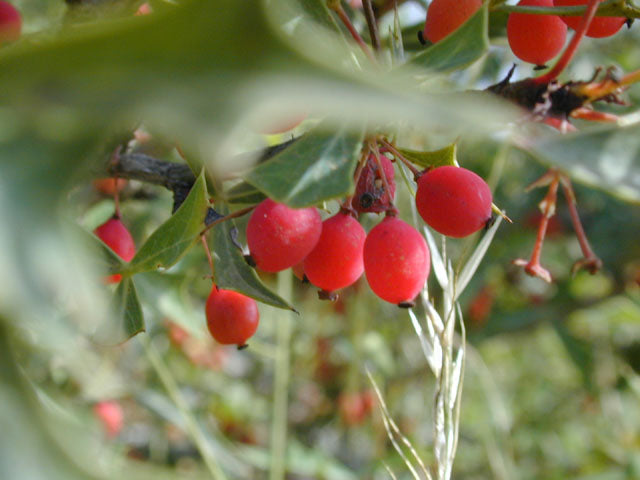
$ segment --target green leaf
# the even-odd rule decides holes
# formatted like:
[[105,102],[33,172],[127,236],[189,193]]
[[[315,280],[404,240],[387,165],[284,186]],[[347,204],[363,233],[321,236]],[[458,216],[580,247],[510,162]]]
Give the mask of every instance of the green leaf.
[[252,185],[246,182],[242,182],[228,190],[224,195],[226,202],[232,204],[253,204],[258,203],[265,199],[265,195]]
[[522,145],[545,164],[562,168],[578,181],[604,190],[625,200],[637,203],[640,202],[640,123],[626,127],[614,126],[574,134],[546,136],[532,145]]
[[298,208],[314,205],[326,200],[347,195],[353,188],[353,175],[362,138],[342,129],[337,132],[328,132],[320,127],[301,138],[289,147],[269,160],[257,166],[246,175],[245,179],[273,200]]
[[134,273],[153,270],[159,267],[168,268],[177,262],[188,250],[192,246],[204,227],[204,220],[209,204],[205,178],[204,169],[196,180],[188,196],[176,212],[150,236],[132,260],[127,272]]
[[93,340],[99,343],[110,345],[122,343],[137,334],[145,330],[144,319],[142,309],[132,277],[124,277],[117,286],[113,299],[112,297],[110,312],[105,318],[105,323],[99,326],[94,336]]
[[435,72],[446,72],[459,69],[468,65],[479,59],[487,52],[489,47],[488,32],[488,2],[485,2],[481,8],[466,22],[454,32],[416,56],[411,59],[409,63]]
[[398,151],[408,160],[415,164],[426,168],[429,167],[435,167],[447,165],[455,165],[457,145],[453,143],[441,149],[433,151],[420,151],[398,148]]
[[[259,279],[254,269],[247,264],[242,253],[233,243],[232,232],[235,226],[232,220],[226,220],[212,228],[212,237],[215,272],[215,280],[218,287],[239,292],[263,303],[285,309],[295,310],[289,303],[267,288]],[[229,211],[222,205],[218,204],[216,209],[225,214]]]
[[551,323],[562,342],[575,366],[581,373],[586,387],[591,391],[594,387],[593,383],[594,363],[594,356],[591,344],[575,336],[568,330],[564,324],[553,320]]

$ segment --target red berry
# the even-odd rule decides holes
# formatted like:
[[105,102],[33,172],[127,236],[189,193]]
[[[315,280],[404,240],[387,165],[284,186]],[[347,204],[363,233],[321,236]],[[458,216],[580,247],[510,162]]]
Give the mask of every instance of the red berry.
[[214,286],[207,300],[205,308],[208,328],[214,339],[221,344],[228,345],[237,345],[241,347],[245,346],[247,341],[257,330],[259,319],[259,314],[257,303],[251,298],[234,291],[219,289]]
[[386,191],[383,179],[377,162],[375,156],[371,154],[361,172],[352,201],[352,205],[355,210],[361,212],[382,212],[387,210],[393,201],[396,187],[394,178],[395,174],[393,165],[390,159],[383,155],[380,155],[380,162],[390,190]]
[[367,280],[374,293],[381,298],[391,303],[398,304],[412,301],[422,289],[430,271],[430,254],[425,240],[419,232],[406,222],[394,217],[387,217],[368,233],[364,246],[364,267]]
[[452,166],[441,166],[423,174],[418,181],[418,187],[416,195],[416,206],[421,216],[430,227],[442,234],[458,238],[467,236],[483,228],[491,216],[492,195],[489,187],[483,179],[470,170]]
[[434,44],[457,29],[471,17],[482,5],[482,0],[433,0],[428,7],[423,36]]
[[[94,230],[94,234],[99,238],[126,262],[131,261],[135,255],[135,246],[134,241],[131,235],[119,218],[112,217]],[[121,279],[120,273],[106,277],[106,283],[118,283]]]
[[[567,30],[565,23],[558,16],[517,13],[510,13],[507,23],[507,38],[512,51],[521,60],[538,65],[543,65],[558,54],[561,50],[565,43]],[[553,0],[522,0],[517,4],[520,6],[553,7]]]
[[[594,17],[591,24],[587,30],[586,36],[598,38],[612,36],[620,30],[626,21],[626,18],[620,17]],[[554,6],[578,6],[587,4],[587,0],[553,0]],[[561,20],[565,22],[570,27],[575,30],[579,27],[581,20],[581,16],[560,16]],[[605,0],[600,0],[601,2]]]
[[277,203],[270,199],[266,199],[258,205],[252,214],[247,226],[247,240],[251,256],[259,269],[268,272],[277,272],[293,266],[303,260],[315,246],[320,236],[322,228],[322,221],[319,213],[315,207],[296,209],[291,208],[283,204]]
[[20,37],[22,24],[20,12],[11,4],[5,1],[0,1],[0,45],[17,40]]
[[93,408],[94,413],[98,419],[102,422],[105,431],[109,437],[115,437],[122,430],[124,423],[124,416],[122,408],[116,401],[102,401],[95,404]]
[[342,212],[322,222],[322,232],[318,243],[304,261],[304,273],[312,284],[326,291],[333,291],[353,284],[361,275],[363,271],[363,247],[366,235],[361,225],[352,217]]

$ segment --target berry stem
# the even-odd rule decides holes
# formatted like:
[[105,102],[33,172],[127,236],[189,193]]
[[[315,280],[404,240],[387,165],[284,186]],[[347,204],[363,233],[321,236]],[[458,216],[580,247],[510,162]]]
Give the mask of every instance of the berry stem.
[[225,221],[242,216],[250,212],[255,209],[257,205],[252,206],[241,209],[219,218],[215,220],[210,223],[201,231],[199,235],[202,236],[212,228],[216,225]]
[[514,260],[514,264],[524,267],[525,272],[529,275],[538,277],[549,283],[551,282],[551,276],[548,270],[541,266],[540,259],[543,244],[549,220],[555,213],[556,207],[558,186],[560,178],[558,172],[552,169],[531,186],[538,186],[549,181],[549,190],[540,204],[540,208],[543,214],[539,224],[537,236],[533,251],[529,261],[521,259]]
[[376,63],[377,61],[373,53],[368,45],[364,41],[352,23],[339,1],[331,1],[327,4],[330,9],[334,10],[353,38],[363,51],[373,63]]
[[381,47],[380,39],[378,29],[377,20],[373,8],[371,0],[362,0],[363,10],[367,23],[373,47],[377,51],[379,51]]
[[546,84],[556,79],[569,63],[575,54],[580,42],[585,35],[595,15],[599,4],[599,0],[589,0],[584,14],[581,19],[579,26],[576,31],[569,44],[555,65],[545,74],[532,80],[538,84]]
[[575,263],[572,269],[573,273],[582,268],[587,269],[591,274],[595,274],[602,266],[602,261],[596,256],[591,248],[581,223],[577,209],[577,204],[574,191],[572,187],[570,179],[566,175],[562,175],[561,180],[563,191],[569,208],[572,224],[581,248],[584,258]]
[[206,239],[206,235],[201,235],[201,241],[208,261],[211,273],[211,278],[215,286],[215,275],[214,264],[212,256]]
[[423,173],[417,168],[398,151],[391,143],[384,139],[379,139],[380,143],[390,152],[394,155],[394,157],[404,163],[414,176],[414,180],[417,180],[420,176]]

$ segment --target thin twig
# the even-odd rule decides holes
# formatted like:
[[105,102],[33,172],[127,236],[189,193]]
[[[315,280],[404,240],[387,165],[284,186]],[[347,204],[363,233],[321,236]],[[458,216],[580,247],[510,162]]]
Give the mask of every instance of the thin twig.
[[363,51],[369,58],[373,63],[378,63],[373,53],[370,48],[362,38],[352,23],[339,1],[335,2],[330,2],[329,7],[334,10],[353,38]]
[[368,26],[373,47],[376,51],[380,50],[381,46],[378,29],[377,20],[373,8],[371,0],[362,0],[363,10]]
[[199,235],[202,236],[208,231],[216,225],[224,221],[239,217],[244,215],[250,212],[257,207],[254,205],[236,211],[222,217],[217,218],[210,223],[201,231]]

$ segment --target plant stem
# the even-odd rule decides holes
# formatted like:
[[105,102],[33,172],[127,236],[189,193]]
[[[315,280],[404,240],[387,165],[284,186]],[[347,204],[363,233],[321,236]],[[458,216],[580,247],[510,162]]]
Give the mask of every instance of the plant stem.
[[227,478],[220,466],[217,462],[203,433],[190,410],[172,374],[163,360],[161,356],[145,335],[138,335],[139,340],[151,365],[155,371],[174,404],[182,416],[186,427],[187,432],[196,447],[212,477],[216,480],[226,480]]
[[362,38],[354,26],[346,13],[339,2],[332,2],[328,7],[334,10],[349,32],[353,38],[360,47],[373,63],[378,63],[373,53],[370,48]]
[[[286,456],[288,416],[288,399],[290,356],[291,318],[291,312],[282,312],[277,324],[277,345],[274,368],[275,372],[274,379],[274,393],[271,436],[271,463],[269,480],[284,480],[286,472]],[[277,288],[278,294],[284,298],[291,298],[293,289],[291,273],[286,270],[278,273]]]
[[250,212],[257,207],[254,204],[253,206],[247,207],[236,211],[222,217],[218,218],[210,223],[201,231],[199,235],[202,236],[208,231],[216,225],[224,221],[242,216]]
[[365,16],[369,30],[372,43],[373,46],[376,51],[380,50],[381,45],[379,35],[377,23],[371,0],[363,0],[362,3]]

